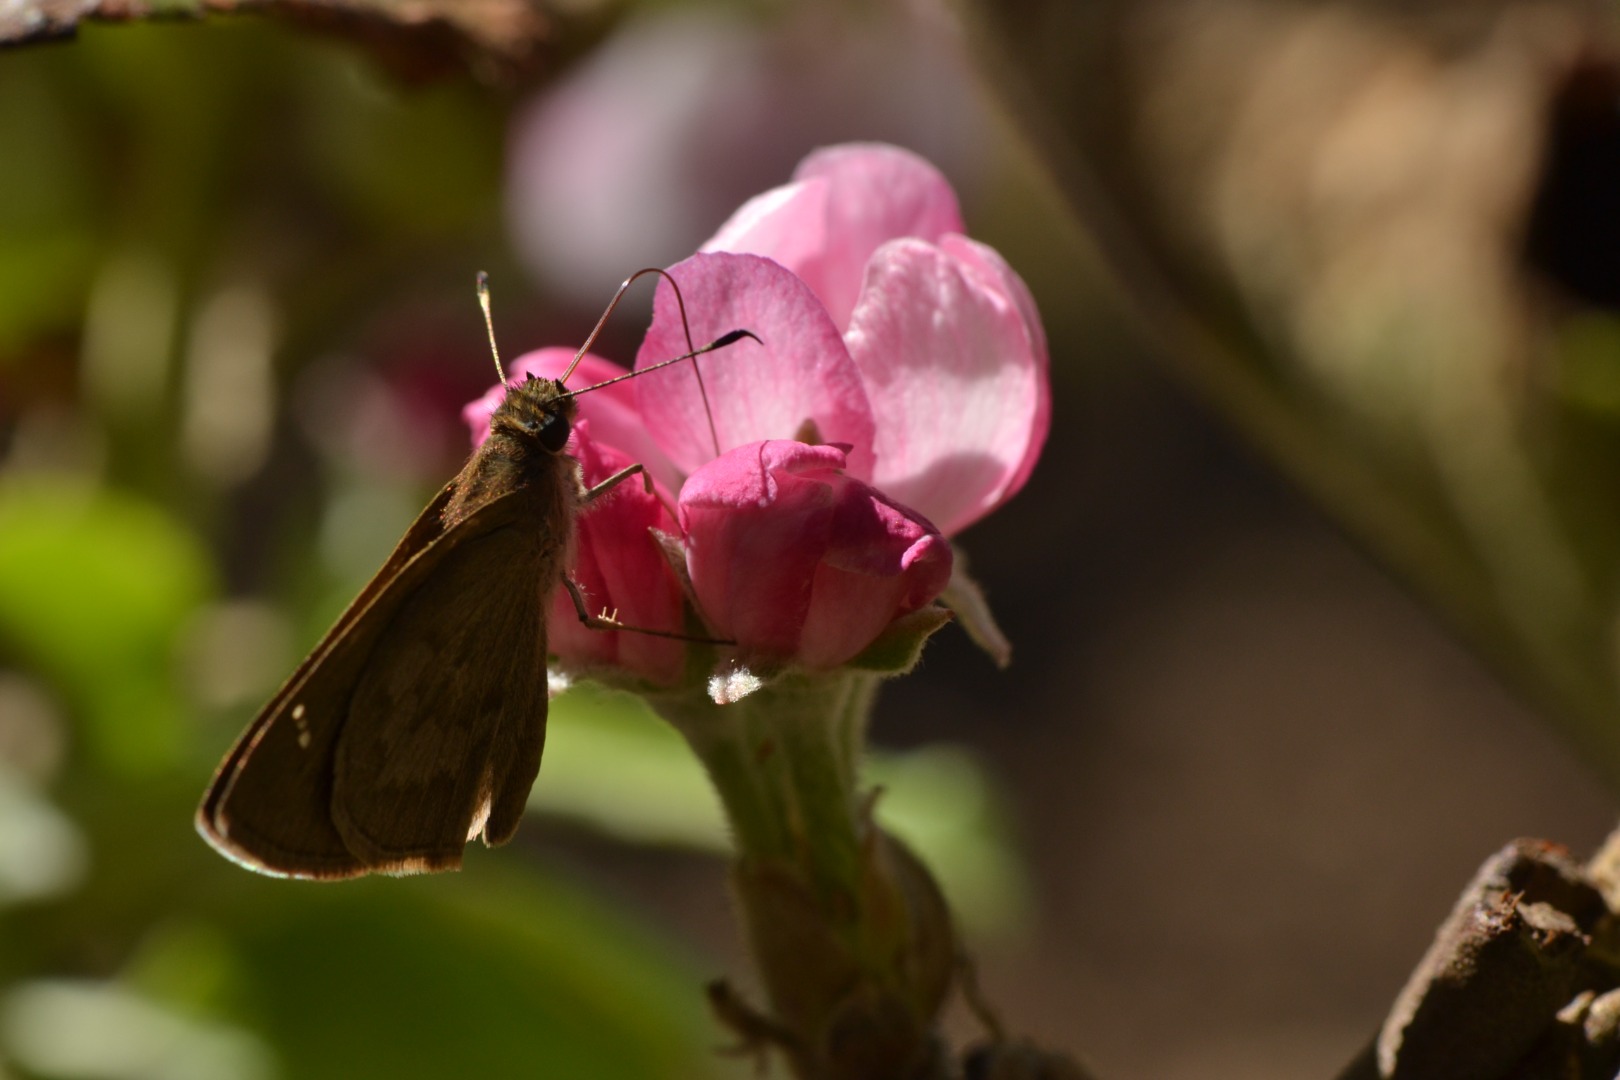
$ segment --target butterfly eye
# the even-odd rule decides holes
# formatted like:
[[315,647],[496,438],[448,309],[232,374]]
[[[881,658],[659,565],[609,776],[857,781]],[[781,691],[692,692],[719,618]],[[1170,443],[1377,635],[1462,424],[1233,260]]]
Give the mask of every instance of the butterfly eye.
[[535,433],[542,447],[552,453],[560,453],[565,447],[572,427],[567,418],[559,415],[550,415],[542,422]]

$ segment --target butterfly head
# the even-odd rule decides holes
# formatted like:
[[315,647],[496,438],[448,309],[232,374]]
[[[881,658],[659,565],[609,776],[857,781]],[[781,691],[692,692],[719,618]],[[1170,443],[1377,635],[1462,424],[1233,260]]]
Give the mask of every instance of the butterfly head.
[[510,386],[503,402],[491,417],[491,433],[505,433],[527,442],[535,443],[551,454],[561,453],[566,445],[577,409],[575,401],[567,395],[560,381],[531,376],[527,380]]

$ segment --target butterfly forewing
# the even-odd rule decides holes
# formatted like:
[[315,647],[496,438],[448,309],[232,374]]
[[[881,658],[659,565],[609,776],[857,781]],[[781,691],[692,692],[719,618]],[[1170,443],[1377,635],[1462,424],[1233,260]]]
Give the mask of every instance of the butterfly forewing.
[[287,876],[336,879],[374,872],[404,873],[455,867],[470,832],[480,831],[491,844],[509,839],[537,771],[546,714],[543,601],[560,576],[579,481],[571,460],[537,451],[511,482],[445,527],[458,485],[472,487],[484,462],[480,456],[424,510],[381,570],[228,753],[198,812],[198,830],[223,854],[254,869]]

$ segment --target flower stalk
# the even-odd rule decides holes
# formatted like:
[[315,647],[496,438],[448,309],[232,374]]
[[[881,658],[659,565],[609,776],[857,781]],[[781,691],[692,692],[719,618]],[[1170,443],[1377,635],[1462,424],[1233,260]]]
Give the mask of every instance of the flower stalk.
[[858,755],[878,681],[874,674],[845,671],[832,674],[787,676],[737,702],[721,706],[693,694],[654,698],[654,707],[684,735],[710,774],[735,835],[737,851],[731,874],[744,929],[769,999],[770,1020],[752,1026],[752,1033],[770,1030],[801,1080],[926,1077],[938,1066],[935,1021],[951,984],[957,946],[948,911],[935,882],[910,851],[876,825],[871,814],[874,798],[858,789]]

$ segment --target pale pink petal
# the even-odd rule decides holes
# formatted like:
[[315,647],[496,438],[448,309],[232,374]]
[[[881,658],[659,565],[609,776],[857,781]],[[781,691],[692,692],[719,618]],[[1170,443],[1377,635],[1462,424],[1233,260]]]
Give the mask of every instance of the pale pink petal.
[[930,162],[908,150],[882,143],[851,143],[822,148],[809,155],[795,171],[795,181],[821,180],[827,183],[825,241],[820,260],[800,273],[822,299],[835,323],[847,327],[861,289],[867,262],[880,246],[893,239],[908,237],[934,242],[945,234],[965,231],[958,202],[950,183]]
[[716,233],[698,249],[702,252],[724,252],[754,254],[772,259],[804,277],[805,268],[819,264],[826,245],[828,183],[820,179],[782,185],[752,198],[736,211]]
[[700,250],[755,254],[768,257],[792,270],[821,298],[835,324],[844,329],[858,296],[867,261],[880,245],[895,238],[910,237],[931,241],[964,228],[953,189],[936,168],[915,153],[882,143],[853,143],[821,148],[799,163],[793,182],[755,197],[738,210]]
[[[793,439],[811,423],[823,441],[849,445],[849,472],[860,477],[871,475],[873,420],[859,372],[822,305],[796,276],[768,259],[748,255],[698,254],[671,268],[685,299],[693,341],[700,346],[738,328],[753,332],[764,344],[746,340],[698,359],[721,451],[763,439]],[[643,423],[676,466],[690,474],[717,453],[692,363],[682,363],[633,380]],[[636,359],[640,369],[688,350],[673,291],[662,282],[655,297],[653,320]]]
[[1024,458],[1009,480],[1003,495],[1003,501],[1020,490],[1033,470],[1048,436],[1051,423],[1051,400],[1049,351],[1043,323],[1033,297],[1024,281],[993,248],[964,236],[952,234],[942,237],[938,245],[961,263],[965,271],[976,275],[986,289],[1003,291],[1017,305],[1030,336],[1032,354],[1038,370],[1038,388],[1037,409],[1031,421],[1030,437]]
[[[640,462],[660,484],[672,491],[679,489],[681,476],[656,443],[639,414],[632,380],[593,390],[578,397],[578,418],[591,422],[594,439],[625,454],[627,464]],[[510,366],[508,378],[515,383],[532,375],[538,378],[560,378],[572,362],[577,350],[551,346],[522,355]],[[488,434],[490,416],[504,396],[505,389],[498,384],[463,409],[463,417],[471,429],[474,447],[481,445]],[[626,374],[625,368],[588,352],[569,377],[569,388],[579,390]]]
[[982,247],[965,240],[946,249],[915,240],[900,240],[880,248],[869,266],[867,282],[845,338],[860,367],[877,423],[875,484],[891,497],[928,515],[947,536],[960,531],[1004,501],[1023,483],[1046,436],[1050,413],[1046,350],[1039,323],[1026,321],[1027,292],[1009,286],[1017,277],[997,269]]

